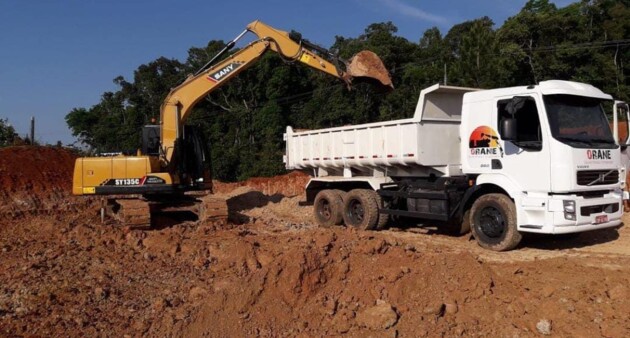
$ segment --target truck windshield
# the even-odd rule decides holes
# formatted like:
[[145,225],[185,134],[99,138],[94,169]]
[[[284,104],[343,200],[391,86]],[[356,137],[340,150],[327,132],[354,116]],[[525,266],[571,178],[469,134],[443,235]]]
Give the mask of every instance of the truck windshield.
[[553,137],[559,141],[580,148],[616,148],[611,129],[601,104],[603,100],[594,98],[570,95],[545,95],[544,100]]

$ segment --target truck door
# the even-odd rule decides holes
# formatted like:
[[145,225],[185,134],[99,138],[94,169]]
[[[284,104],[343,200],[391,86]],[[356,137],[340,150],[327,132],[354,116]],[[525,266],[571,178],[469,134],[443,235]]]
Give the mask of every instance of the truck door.
[[622,164],[626,169],[626,173],[630,163],[630,154],[628,150],[628,146],[630,135],[630,125],[629,127],[630,113],[629,108],[627,103],[620,101],[615,101],[613,108],[613,122],[611,127],[616,144],[620,145],[621,151],[621,160]]
[[501,124],[503,120],[511,118],[516,120],[518,139],[513,141],[504,141],[502,136],[499,142],[502,146],[502,158],[493,160],[492,167],[492,172],[500,172],[509,177],[520,185],[523,190],[533,192],[537,191],[545,192],[550,190],[550,152],[548,145],[548,140],[544,139],[543,129],[545,125],[540,122],[545,120],[540,116],[541,109],[535,96],[523,95],[510,97],[502,98],[497,101],[495,117],[495,128],[501,133]]

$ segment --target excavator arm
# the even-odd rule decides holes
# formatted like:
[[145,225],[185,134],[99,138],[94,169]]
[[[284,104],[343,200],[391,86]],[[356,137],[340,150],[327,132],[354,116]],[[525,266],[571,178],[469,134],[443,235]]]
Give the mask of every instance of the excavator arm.
[[354,77],[364,77],[376,79],[384,85],[391,87],[391,81],[387,72],[379,58],[373,53],[364,51],[358,54],[346,66],[346,70],[341,69],[339,60],[322,48],[311,44],[305,41],[294,41],[287,32],[275,29],[259,21],[254,21],[248,25],[245,31],[227,45],[213,60],[217,59],[225,52],[234,46],[236,42],[248,32],[255,34],[259,38],[225,59],[215,64],[204,68],[178,86],[172,89],[161,106],[160,121],[162,152],[161,161],[163,166],[168,166],[176,149],[176,142],[183,133],[183,125],[196,103],[244,70],[251,66],[268,50],[278,53],[285,60],[296,61],[340,79],[349,86]]

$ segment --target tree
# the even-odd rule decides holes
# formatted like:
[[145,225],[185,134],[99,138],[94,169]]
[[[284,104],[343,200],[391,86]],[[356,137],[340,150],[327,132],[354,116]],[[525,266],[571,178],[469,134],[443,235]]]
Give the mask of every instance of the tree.
[[140,147],[141,127],[159,116],[160,106],[170,89],[180,82],[184,77],[184,65],[177,60],[158,58],[158,59],[140,67],[134,72],[134,79],[131,83],[121,76],[115,78],[114,82],[120,89],[115,92],[104,92],[99,103],[88,109],[84,108],[73,108],[65,119],[74,136],[98,152],[127,151],[132,151]]
[[483,17],[478,19],[464,22],[460,24],[453,26],[444,39],[445,46],[448,50],[448,56],[446,60],[448,64],[448,76],[452,84],[473,87],[493,87],[497,81],[495,74],[496,73],[497,45],[495,34],[493,29],[494,23],[489,17]]
[[8,146],[13,145],[15,141],[19,138],[13,126],[9,124],[8,119],[0,119],[0,147],[4,147]]

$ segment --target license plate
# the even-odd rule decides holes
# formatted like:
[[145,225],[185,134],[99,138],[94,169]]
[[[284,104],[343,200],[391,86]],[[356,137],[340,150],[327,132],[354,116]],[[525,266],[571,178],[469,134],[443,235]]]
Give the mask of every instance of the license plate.
[[608,222],[608,216],[606,215],[595,216],[595,220],[594,224],[598,224]]

